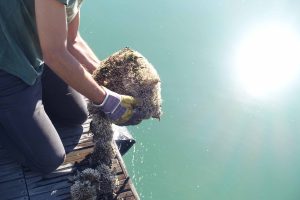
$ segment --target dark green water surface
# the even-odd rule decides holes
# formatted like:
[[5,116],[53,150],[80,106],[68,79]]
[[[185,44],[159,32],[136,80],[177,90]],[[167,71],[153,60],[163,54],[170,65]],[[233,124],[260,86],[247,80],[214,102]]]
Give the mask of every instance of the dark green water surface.
[[[127,167],[141,198],[145,200],[300,200],[300,84],[297,78],[282,89],[277,91],[275,85],[281,81],[281,76],[287,76],[286,80],[293,79],[283,73],[289,69],[291,58],[284,59],[279,66],[277,60],[281,53],[264,56],[275,49],[283,50],[282,54],[288,51],[288,47],[276,43],[290,39],[289,35],[277,35],[283,24],[292,27],[294,36],[300,34],[300,22],[299,1],[291,0],[172,0],[112,0],[108,1],[94,0],[86,0],[82,8],[81,34],[101,59],[126,46],[139,50],[155,67],[162,78],[163,113],[162,121],[149,120],[136,127],[129,128],[138,142],[125,157]],[[255,29],[258,33],[271,23],[278,27],[266,33],[271,40],[270,44],[263,44],[266,39],[262,36],[258,36],[261,40],[248,43],[259,43],[254,47],[255,51],[260,49],[260,43],[265,48],[262,57],[267,57],[273,61],[261,61],[250,52],[246,60],[250,64],[254,60],[253,69],[262,66],[256,70],[257,75],[264,72],[263,81],[254,90],[262,89],[271,82],[276,92],[271,92],[267,89],[262,90],[265,96],[250,94],[240,81],[248,78],[239,77],[235,71],[235,52],[240,43],[240,38],[256,38],[246,35]],[[279,76],[270,79],[279,67],[283,69]],[[251,80],[249,85],[256,85],[255,77],[249,73]],[[296,58],[295,66],[299,68],[299,62]],[[269,65],[266,74],[263,66]],[[292,52],[300,55],[296,48]],[[266,45],[271,46],[269,51]]]

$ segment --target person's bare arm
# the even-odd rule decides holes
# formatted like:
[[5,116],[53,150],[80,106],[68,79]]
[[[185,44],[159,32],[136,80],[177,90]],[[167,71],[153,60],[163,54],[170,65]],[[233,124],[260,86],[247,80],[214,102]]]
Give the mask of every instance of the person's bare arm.
[[79,62],[91,73],[100,66],[100,61],[95,54],[81,36],[80,37],[79,30],[80,18],[80,14],[79,12],[69,25],[68,23],[67,47],[68,49],[71,54],[75,57],[76,57]]
[[35,0],[35,4],[36,20],[39,38],[45,63],[60,77],[69,85],[95,103],[100,104],[104,100],[105,92],[102,87],[97,84],[93,79],[88,71],[87,72],[77,59],[68,51],[67,46],[67,32],[68,34],[66,19],[66,13],[64,5],[63,5],[57,1],[49,0]]

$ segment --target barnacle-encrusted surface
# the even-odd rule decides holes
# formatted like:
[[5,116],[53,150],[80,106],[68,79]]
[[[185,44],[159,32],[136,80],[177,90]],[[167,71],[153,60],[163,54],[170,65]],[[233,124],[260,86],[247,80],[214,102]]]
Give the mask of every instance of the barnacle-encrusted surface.
[[83,182],[86,181],[90,181],[92,183],[99,183],[101,178],[101,173],[97,170],[89,168],[87,168],[77,175],[77,179]]
[[71,187],[70,192],[71,190],[71,198],[74,200],[96,200],[97,198],[97,190],[95,185],[94,185],[89,181],[81,181],[77,180]]
[[[160,79],[154,67],[139,53],[128,48],[124,48],[111,56],[102,62],[100,67],[92,74],[97,83],[106,87],[111,90],[120,94],[133,96],[134,98],[138,99],[139,103],[136,109],[142,119],[156,118],[160,119],[162,113],[161,108],[161,94]],[[112,160],[115,156],[115,151],[112,145],[113,135],[113,131],[111,121],[108,120],[103,112],[98,108],[89,103],[88,108],[92,118],[90,129],[93,134],[93,139],[96,143],[95,144],[94,151],[90,158],[90,164],[95,169],[87,169],[77,175],[75,183],[71,188],[71,192],[73,200],[99,199],[104,200],[112,199],[113,193],[113,189],[115,186],[114,176],[110,168],[112,163]]]
[[102,163],[108,166],[111,166],[112,162],[112,160],[115,156],[116,154],[114,149],[112,146],[111,141],[109,142],[104,142],[100,139],[96,142],[93,154],[91,156],[91,164],[94,166]]
[[82,200],[111,199],[113,192],[114,187],[115,177],[111,172],[110,168],[106,165],[104,164],[100,164],[96,169],[88,168],[77,174],[74,178],[75,183],[71,186],[71,191],[72,199],[77,200]]
[[100,196],[102,194],[108,194],[112,193],[115,186],[115,184],[114,184],[116,179],[115,176],[116,175],[112,173],[110,168],[106,165],[104,164],[100,164],[96,169],[101,175],[100,188],[101,188],[100,192]]
[[113,130],[111,124],[111,122],[104,117],[106,116],[100,117],[96,115],[96,116],[93,117],[93,119],[90,124],[90,129],[93,134],[93,139],[94,141],[98,141],[100,138],[102,142],[111,142],[113,137]]
[[157,72],[153,66],[149,63],[147,59],[138,52],[130,49],[131,48],[124,48],[106,59],[102,62],[100,66],[93,74],[94,79],[101,85],[103,85],[109,89],[120,94],[129,95],[134,97],[140,100],[140,103],[137,107],[142,119],[155,118],[160,118],[162,113],[161,108],[162,101],[161,96],[161,91],[160,78]]

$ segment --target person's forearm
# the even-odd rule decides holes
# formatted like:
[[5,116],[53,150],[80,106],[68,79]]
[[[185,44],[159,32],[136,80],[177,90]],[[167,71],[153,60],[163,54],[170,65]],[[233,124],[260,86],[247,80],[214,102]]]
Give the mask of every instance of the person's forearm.
[[67,49],[63,50],[53,52],[44,52],[46,56],[44,58],[46,64],[62,79],[69,85],[96,104],[101,104],[104,98],[105,92],[102,87],[97,84],[93,79],[90,74],[84,68],[70,53]]
[[79,34],[78,34],[75,41],[72,43],[67,45],[68,47],[69,52],[88,70],[91,73],[100,66],[100,61],[88,45],[81,37]]
[[64,5],[58,1],[48,0],[35,0],[35,9],[36,21],[40,44],[44,60],[47,65],[63,80],[69,85],[92,101],[97,104],[101,104],[103,101],[105,94],[106,94],[102,87],[97,84],[93,79],[91,75],[84,68],[76,58],[68,51],[67,46],[67,37],[68,29],[66,21],[66,10]]

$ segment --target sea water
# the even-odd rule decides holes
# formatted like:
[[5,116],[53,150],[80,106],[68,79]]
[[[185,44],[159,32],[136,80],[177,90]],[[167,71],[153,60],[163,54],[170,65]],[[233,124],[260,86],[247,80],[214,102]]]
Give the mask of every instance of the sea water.
[[300,22],[299,1],[291,0],[157,0],[146,1],[142,0],[86,0],[82,8],[80,32],[98,56],[103,59],[119,49],[128,46],[139,51],[155,66],[162,80],[163,115],[161,120],[148,120],[135,127],[128,127],[138,142],[124,158],[130,175],[141,198],[147,200],[300,200],[300,108],[299,57],[298,46],[300,30]]

